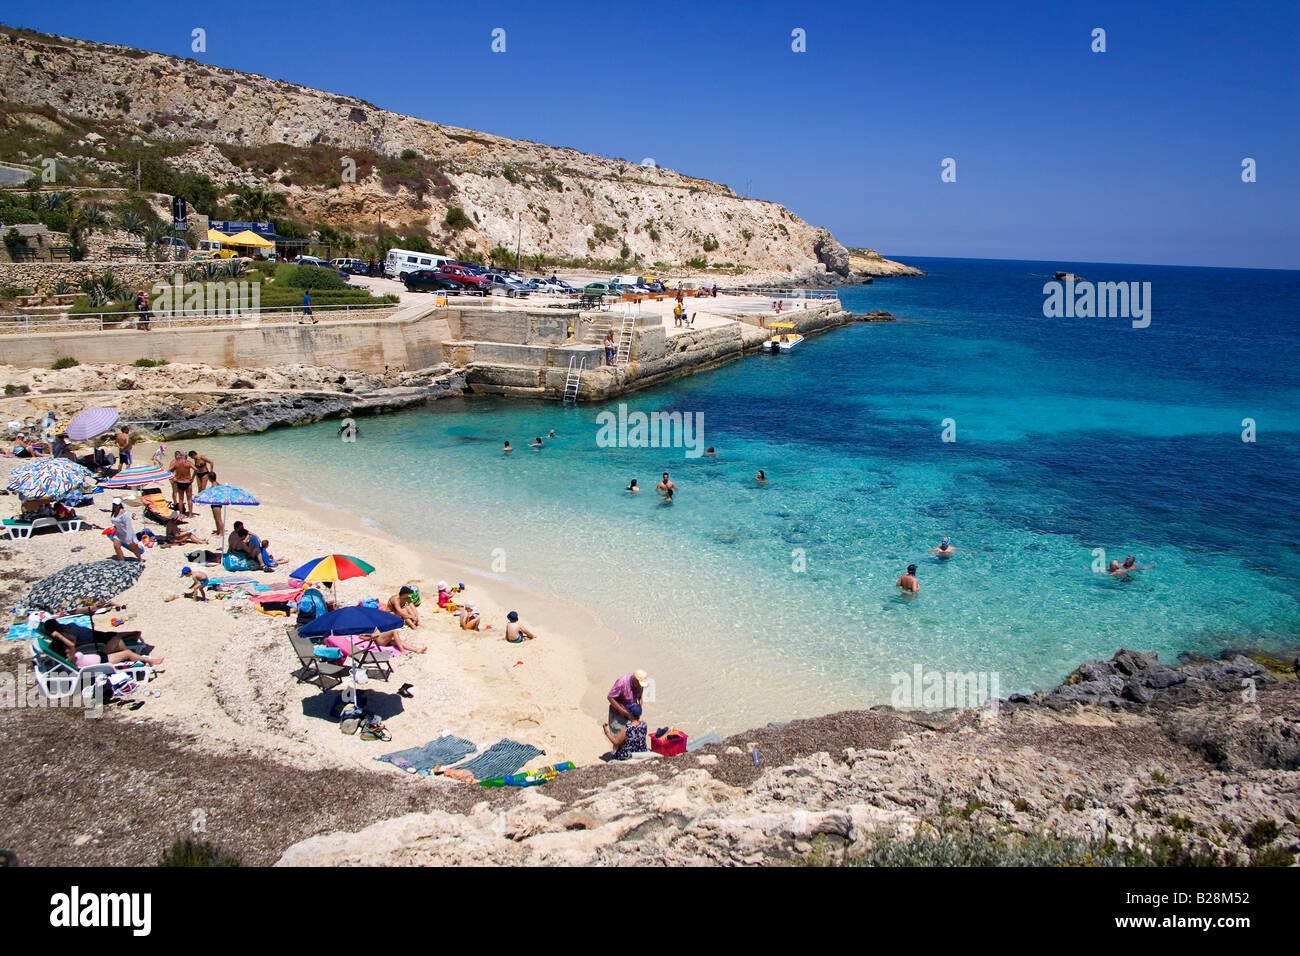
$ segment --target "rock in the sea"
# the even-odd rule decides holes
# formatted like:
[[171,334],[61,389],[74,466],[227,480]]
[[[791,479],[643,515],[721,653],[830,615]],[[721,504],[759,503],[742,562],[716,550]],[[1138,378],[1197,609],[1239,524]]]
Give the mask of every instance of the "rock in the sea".
[[849,255],[848,250],[831,235],[828,230],[822,228],[817,230],[813,250],[816,257],[826,268],[828,272],[844,277],[850,274]]

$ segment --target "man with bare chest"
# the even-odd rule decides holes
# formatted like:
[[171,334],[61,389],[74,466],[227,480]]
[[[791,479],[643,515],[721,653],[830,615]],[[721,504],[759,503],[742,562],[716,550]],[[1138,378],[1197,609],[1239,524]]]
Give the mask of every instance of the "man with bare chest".
[[176,507],[188,516],[193,516],[192,487],[196,474],[196,469],[194,463],[178,450],[168,468],[172,475],[176,496]]

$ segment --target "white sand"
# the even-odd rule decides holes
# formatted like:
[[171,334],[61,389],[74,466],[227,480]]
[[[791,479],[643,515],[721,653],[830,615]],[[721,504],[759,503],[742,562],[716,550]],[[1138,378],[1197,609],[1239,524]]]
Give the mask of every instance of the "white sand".
[[[566,608],[563,617],[526,603],[537,599],[411,549],[338,510],[304,501],[292,489],[278,487],[220,461],[221,480],[248,489],[265,505],[227,510],[227,530],[237,518],[270,543],[273,554],[287,560],[281,573],[251,575],[267,582],[286,580],[288,570],[326,553],[352,554],[376,566],[371,577],[341,582],[341,599],[349,604],[374,596],[383,604],[403,584],[418,584],[422,596],[421,627],[404,631],[404,640],[429,652],[397,658],[392,679],[369,684],[370,707],[381,714],[394,739],[388,744],[343,735],[326,713],[336,695],[293,680],[298,663],[285,634],[290,619],[263,615],[244,599],[196,603],[182,597],[180,570],[194,545],[145,550],[147,568],[139,584],[123,595],[129,629],[140,629],[166,660],[163,674],[153,686],[164,692],[128,717],[197,736],[212,750],[261,753],[306,768],[346,765],[401,775],[400,771],[374,759],[380,754],[422,745],[446,732],[464,737],[483,748],[507,736],[547,751],[529,767],[565,760],[588,763],[607,750],[601,730],[603,691],[590,684],[579,641],[565,632],[566,617],[582,615]],[[11,555],[0,562],[46,574],[74,562],[112,556],[112,546],[96,530],[68,534],[42,533],[26,541],[4,542]],[[436,583],[441,579],[469,586],[461,598],[475,603],[492,630],[463,632],[450,614],[436,612]],[[503,641],[507,610],[515,609],[538,638],[516,646]],[[112,494],[100,493],[96,506],[80,513],[104,527]],[[211,510],[203,507],[187,527],[200,536],[213,532]],[[414,685],[414,699],[401,699],[395,692],[405,681]],[[136,445],[135,461],[148,461],[153,445]],[[2,480],[22,461],[0,458]],[[7,497],[2,511],[17,511],[17,497]],[[147,526],[138,510],[133,510],[137,530]],[[213,578],[228,572],[213,566],[206,569]],[[595,628],[592,620],[576,620],[576,626]],[[206,547],[221,550],[214,534]],[[616,675],[598,677],[604,688]]]

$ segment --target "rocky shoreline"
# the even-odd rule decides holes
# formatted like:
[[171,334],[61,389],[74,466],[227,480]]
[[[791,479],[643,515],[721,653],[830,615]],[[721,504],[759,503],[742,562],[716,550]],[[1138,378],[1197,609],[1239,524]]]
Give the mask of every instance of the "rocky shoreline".
[[539,790],[485,792],[473,808],[411,813],[350,832],[314,836],[286,850],[280,865],[631,865],[771,864],[1294,865],[1300,843],[1300,693],[1293,662],[1271,660],[1272,669],[1242,654],[1173,668],[1160,665],[1155,655],[1121,650],[1110,660],[1084,663],[1065,683],[1042,694],[1014,697],[994,709],[910,713],[886,707],[769,725],[680,757],[578,768]]

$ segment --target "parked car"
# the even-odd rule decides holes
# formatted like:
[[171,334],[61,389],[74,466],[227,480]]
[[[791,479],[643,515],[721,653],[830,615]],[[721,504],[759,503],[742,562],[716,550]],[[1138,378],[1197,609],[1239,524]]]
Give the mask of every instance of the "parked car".
[[341,272],[345,272],[350,274],[368,276],[369,272],[367,264],[360,259],[352,258],[337,258],[330,260],[330,264]]
[[458,284],[464,292],[481,294],[486,296],[488,291],[483,277],[471,272],[461,265],[453,264],[445,264],[436,271],[437,275],[442,278]]
[[583,287],[582,292],[582,296],[592,298],[616,294],[608,283],[598,281],[590,283]]
[[527,284],[532,291],[544,294],[565,294],[570,290],[557,282],[544,278],[532,278],[527,281]]
[[346,282],[350,280],[350,275],[345,271],[340,270],[336,268],[329,262],[319,258],[310,256],[302,256],[297,260],[296,264],[300,266],[311,266],[328,270],[338,275]]
[[558,287],[560,291],[570,294],[576,293],[580,290],[571,284],[563,280],[561,280],[553,276],[549,281],[554,285]]
[[444,264],[455,265],[475,275],[482,275],[486,270],[483,266],[477,263],[456,261],[452,261]]
[[484,287],[488,293],[497,292],[503,292],[511,298],[528,296],[532,290],[523,282],[503,273],[485,273],[482,277]]
[[239,253],[233,249],[224,248],[220,241],[210,240],[199,240],[197,252],[200,256],[226,259],[238,257]]
[[165,236],[159,240],[158,247],[161,252],[173,259],[178,260],[189,258],[190,253],[190,247],[187,242],[177,237],[171,236]]
[[459,293],[464,288],[461,284],[440,276],[436,270],[430,269],[421,269],[406,272],[402,274],[402,281],[408,291],[415,292],[437,292],[441,291]]

